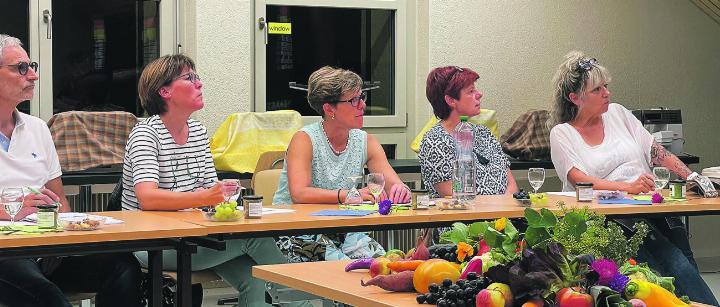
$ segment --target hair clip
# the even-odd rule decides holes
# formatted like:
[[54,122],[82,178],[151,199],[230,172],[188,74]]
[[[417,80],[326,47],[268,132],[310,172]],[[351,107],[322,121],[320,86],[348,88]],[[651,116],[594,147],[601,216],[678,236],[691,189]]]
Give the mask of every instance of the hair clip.
[[587,59],[583,59],[578,62],[578,66],[577,70],[579,71],[582,70],[582,72],[586,72],[592,70],[594,66],[598,64],[598,61],[594,58],[591,58]]

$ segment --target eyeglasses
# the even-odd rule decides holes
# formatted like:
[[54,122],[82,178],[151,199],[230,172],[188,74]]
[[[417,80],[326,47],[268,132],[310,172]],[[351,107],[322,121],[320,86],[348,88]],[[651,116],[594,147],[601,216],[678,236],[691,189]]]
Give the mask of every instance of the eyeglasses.
[[0,65],[0,67],[5,66],[16,67],[17,70],[20,75],[26,75],[28,71],[29,68],[33,68],[34,71],[37,72],[40,65],[36,62],[20,62],[16,64],[2,65]]
[[184,79],[196,85],[197,81],[199,81],[201,80],[199,75],[198,74],[193,72],[189,72],[189,73],[182,75],[175,79],[175,80],[180,79]]
[[361,100],[366,102],[367,94],[366,92],[360,92],[362,93],[358,96],[351,98],[347,100],[337,100],[334,102],[338,103],[345,102],[349,102],[352,106],[356,108],[359,106],[359,103]]

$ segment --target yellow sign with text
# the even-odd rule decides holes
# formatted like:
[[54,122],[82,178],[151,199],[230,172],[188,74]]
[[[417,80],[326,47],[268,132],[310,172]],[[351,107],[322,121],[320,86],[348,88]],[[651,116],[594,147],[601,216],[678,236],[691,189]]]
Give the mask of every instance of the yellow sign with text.
[[289,35],[292,31],[292,27],[291,23],[287,23],[269,22],[268,25],[268,34],[285,34]]

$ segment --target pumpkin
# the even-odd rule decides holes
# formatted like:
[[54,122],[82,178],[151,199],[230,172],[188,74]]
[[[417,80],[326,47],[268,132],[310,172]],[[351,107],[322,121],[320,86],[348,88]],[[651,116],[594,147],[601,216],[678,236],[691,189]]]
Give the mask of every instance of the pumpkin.
[[417,267],[413,276],[413,285],[416,291],[427,294],[429,285],[434,283],[437,284],[441,284],[444,279],[449,279],[454,282],[458,280],[460,276],[459,266],[455,264],[442,259],[429,259]]

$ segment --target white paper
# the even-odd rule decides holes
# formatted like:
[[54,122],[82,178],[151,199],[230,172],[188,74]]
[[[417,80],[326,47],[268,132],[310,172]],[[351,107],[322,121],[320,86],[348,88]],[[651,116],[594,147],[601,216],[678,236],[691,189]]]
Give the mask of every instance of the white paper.
[[[74,221],[80,221],[86,218],[102,219],[104,220],[104,224],[109,225],[116,224],[120,224],[124,223],[124,221],[110,217],[105,216],[91,215],[85,213],[71,212],[63,212],[59,213],[59,220]],[[37,214],[33,213],[25,217],[23,221],[33,222],[31,225],[35,225],[37,218]]]
[[574,197],[576,196],[576,192],[547,192],[545,193],[551,195],[564,196]]
[[[264,207],[263,207],[262,211],[262,215],[277,214],[291,213],[297,211],[293,209],[276,208]],[[243,210],[243,206],[238,206],[237,209],[239,210]]]
[[[15,225],[24,226],[36,226],[37,224],[33,222],[17,221],[16,220]],[[9,221],[1,220],[0,223],[0,227],[9,226],[11,225],[11,222]]]

